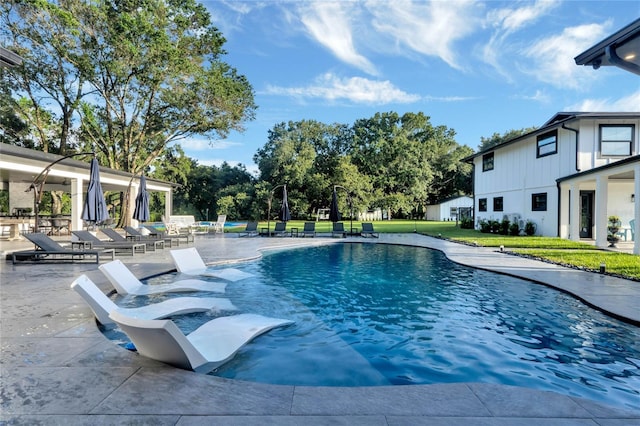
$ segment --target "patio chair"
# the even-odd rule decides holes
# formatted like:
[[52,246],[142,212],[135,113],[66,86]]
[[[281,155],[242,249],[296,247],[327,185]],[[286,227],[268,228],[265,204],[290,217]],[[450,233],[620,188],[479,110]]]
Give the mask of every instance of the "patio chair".
[[311,236],[311,237],[315,237],[316,236],[316,232],[315,228],[316,224],[315,222],[305,222],[304,225],[302,233],[302,237]]
[[199,275],[220,278],[229,281],[235,282],[252,276],[252,275],[234,268],[227,268],[218,270],[214,269],[208,269],[205,263],[195,247],[190,248],[171,250],[170,254],[173,260],[174,265],[179,272],[189,275]]
[[[106,235],[113,241],[118,242],[130,242],[131,240],[122,235],[116,230],[112,228],[105,228],[100,230]],[[145,240],[133,238],[133,241],[138,241],[146,244],[148,250],[154,251],[158,248],[164,248],[164,240],[149,239],[145,239]]]
[[170,248],[174,245],[179,246],[181,238],[184,239],[187,244],[194,241],[194,235],[188,232],[184,233],[176,232],[170,235],[168,232],[164,232],[159,230],[153,226],[149,225],[142,225],[143,228],[149,231],[149,235],[157,239],[161,239],[168,243]]
[[206,323],[188,335],[184,335],[180,329],[170,320],[144,320],[131,317],[116,310],[110,313],[110,317],[130,339],[140,355],[184,369],[191,370],[201,373],[208,373],[233,358],[236,353],[246,344],[259,335],[267,332],[274,328],[289,325],[292,321],[253,314],[241,314],[216,318]]
[[223,233],[224,231],[224,227],[226,220],[226,215],[218,215],[217,220],[214,224],[214,232],[217,233]]
[[286,222],[276,222],[273,232],[274,237],[275,236],[285,236],[287,235],[286,226],[287,226]]
[[333,223],[332,232],[332,237],[337,236],[342,237],[346,237],[346,232],[344,228],[344,224],[341,222],[335,222]]
[[83,274],[71,283],[71,288],[83,297],[100,323],[106,327],[115,323],[108,317],[110,313],[116,310],[130,317],[142,319],[158,319],[188,313],[212,311],[232,311],[237,309],[228,299],[211,297],[175,297],[161,302],[134,308],[119,307],[98,288],[96,284]]
[[33,250],[23,250],[12,252],[12,263],[23,262],[33,263],[52,262],[77,262],[92,261],[92,263],[99,263],[101,255],[110,255],[112,260],[115,258],[115,250],[110,248],[90,249],[79,248],[81,249],[66,248],[43,233],[26,233],[22,235],[34,244],[37,248]]
[[361,233],[361,237],[366,237],[370,236],[375,238],[379,238],[379,233],[375,232],[374,229],[373,223],[368,223],[364,222],[360,225],[362,226]]
[[226,283],[218,282],[210,282],[194,279],[189,279],[179,280],[172,283],[153,285],[147,285],[141,282],[121,261],[117,260],[100,265],[99,269],[108,279],[119,294],[124,295],[130,294],[135,295],[147,295],[171,292],[188,292],[203,291],[220,293],[224,293],[226,288]]
[[258,234],[258,222],[248,222],[244,230],[240,233],[239,232],[239,237],[250,237],[257,236]]
[[160,234],[156,231],[150,231],[145,228],[150,234],[144,234],[139,230],[131,226],[124,226],[123,228],[126,234],[126,238],[130,240],[140,241],[146,243],[150,241],[164,241],[163,247],[167,246],[171,247],[173,242],[171,238],[166,239],[162,238]]
[[635,241],[635,219],[633,219],[629,222],[631,234],[631,241]]
[[101,240],[90,232],[82,230],[72,231],[72,234],[76,236],[79,241],[89,244],[90,248],[110,248],[114,249],[116,254],[121,253],[129,253],[133,256],[136,252],[141,253],[146,253],[146,243],[126,242],[121,242],[105,241]]

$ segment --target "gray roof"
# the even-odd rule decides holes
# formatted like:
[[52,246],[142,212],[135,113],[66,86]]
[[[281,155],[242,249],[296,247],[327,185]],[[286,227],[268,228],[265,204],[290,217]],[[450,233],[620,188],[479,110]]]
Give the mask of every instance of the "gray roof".
[[574,58],[577,65],[592,66],[595,70],[602,66],[617,66],[630,72],[640,75],[640,18],[631,23]]

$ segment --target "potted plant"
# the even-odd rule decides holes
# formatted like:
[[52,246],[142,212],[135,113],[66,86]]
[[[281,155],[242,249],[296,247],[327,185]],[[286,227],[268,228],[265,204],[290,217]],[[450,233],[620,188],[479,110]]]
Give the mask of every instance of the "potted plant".
[[621,223],[620,217],[613,215],[608,217],[608,224],[607,229],[608,233],[607,236],[607,240],[610,244],[609,247],[616,247],[615,245],[620,239],[618,235],[620,229]]

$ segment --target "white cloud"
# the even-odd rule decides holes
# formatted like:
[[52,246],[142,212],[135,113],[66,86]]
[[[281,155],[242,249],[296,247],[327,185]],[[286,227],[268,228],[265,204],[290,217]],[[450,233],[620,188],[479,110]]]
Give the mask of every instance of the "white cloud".
[[381,105],[393,103],[412,103],[422,99],[419,95],[407,93],[396,87],[389,81],[382,81],[372,80],[360,77],[342,78],[330,73],[326,73],[316,79],[313,84],[305,87],[293,87],[289,88],[274,86],[267,86],[267,94],[289,96],[299,98],[321,99],[333,101],[344,100],[359,104],[366,104]]
[[538,102],[543,103],[550,103],[551,101],[551,97],[545,92],[541,90],[536,90],[534,94],[532,95],[517,95],[513,97],[517,99],[529,100]]
[[195,151],[218,150],[227,149],[231,147],[242,145],[241,143],[231,141],[227,140],[217,140],[211,141],[207,139],[191,138],[186,138],[177,142],[184,150]]
[[578,89],[585,86],[585,84],[597,78],[596,74],[584,67],[580,67],[575,64],[574,57],[606,36],[605,26],[598,24],[589,24],[574,27],[564,28],[563,33],[538,40],[522,53],[532,61],[526,66],[526,73],[534,76],[538,80],[559,87],[568,87],[574,89]]
[[[519,55],[520,47],[512,44],[511,39],[513,34],[533,24],[543,17],[559,5],[558,1],[553,0],[551,1],[538,1],[531,3],[524,3],[523,7],[511,8],[506,8],[491,10],[487,13],[485,25],[494,30],[488,42],[481,49],[482,54],[481,59],[492,66],[499,74],[510,79],[511,72],[503,62],[508,59],[511,63],[515,57]],[[522,5],[523,3],[513,3]]]
[[373,15],[372,26],[385,37],[392,39],[392,43],[399,48],[404,46],[419,54],[438,57],[452,67],[458,69],[463,68],[456,54],[454,47],[455,42],[471,34],[481,22],[475,17],[476,3],[464,0],[451,1],[415,2],[406,0],[385,2],[379,1],[371,1],[366,4],[368,11]]
[[358,3],[340,2],[309,2],[300,8],[301,20],[311,37],[327,48],[339,59],[371,75],[377,75],[378,72],[373,64],[365,57],[357,52],[353,39],[351,18],[354,9],[350,7]]
[[564,109],[568,111],[605,112],[638,112],[640,108],[640,89],[631,95],[618,99],[612,99],[608,98],[604,99],[586,99],[579,103],[569,106]]

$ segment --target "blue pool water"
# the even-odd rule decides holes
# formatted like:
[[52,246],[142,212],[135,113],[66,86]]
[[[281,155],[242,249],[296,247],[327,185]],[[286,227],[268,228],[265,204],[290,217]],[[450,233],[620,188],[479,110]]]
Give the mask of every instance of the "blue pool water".
[[[608,317],[568,295],[541,285],[452,263],[440,252],[421,248],[375,244],[335,244],[326,246],[271,252],[258,261],[232,266],[253,274],[252,278],[229,284],[225,295],[242,311],[296,320],[294,325],[272,331],[256,339],[213,374],[224,377],[277,384],[332,386],[358,386],[477,382],[507,384],[554,391],[632,409],[640,408],[640,328]],[[207,313],[175,318],[176,323],[186,334],[217,314]],[[171,281],[176,276],[164,276],[149,280],[149,284]],[[127,304],[149,303],[148,298],[132,298]]]

